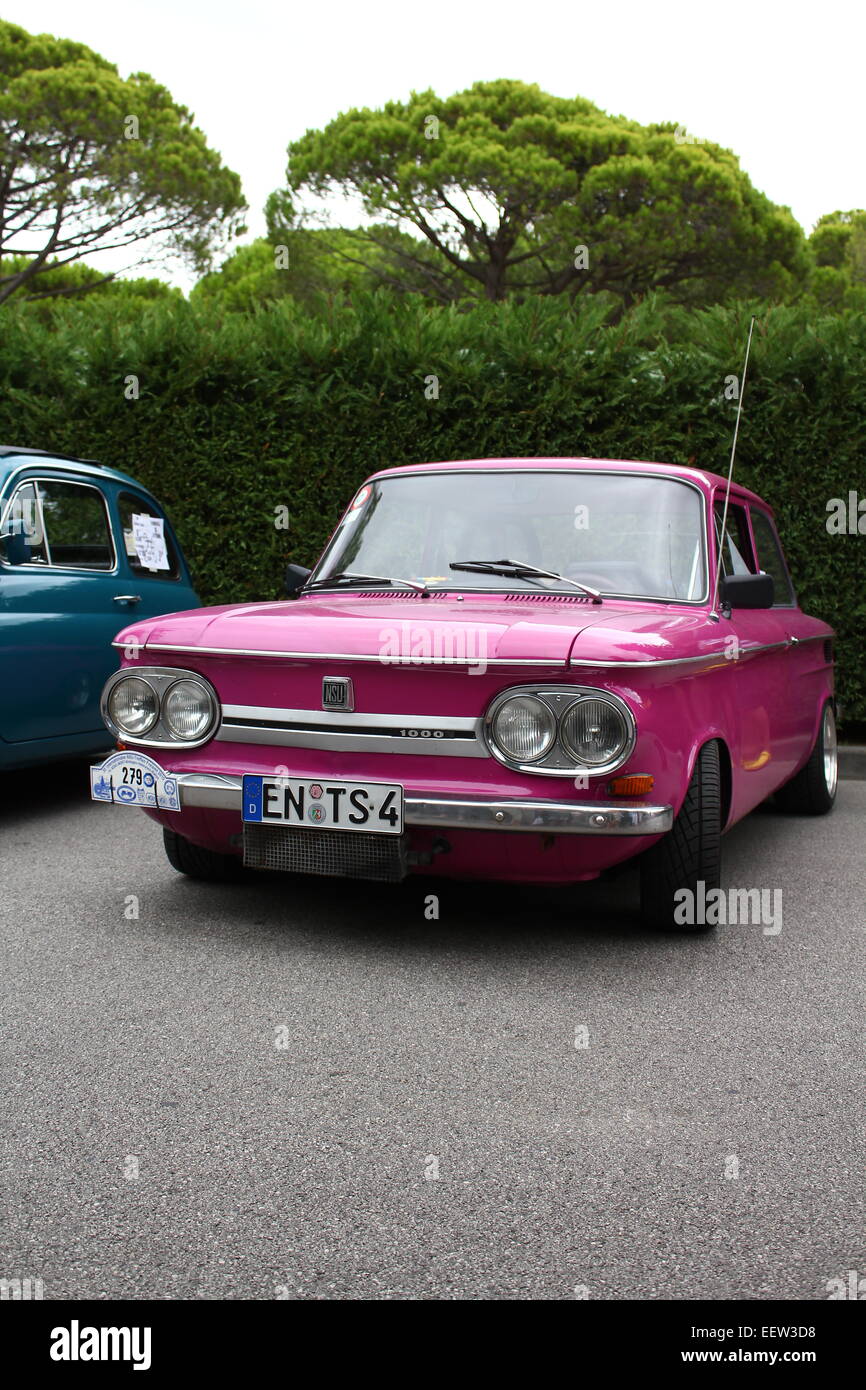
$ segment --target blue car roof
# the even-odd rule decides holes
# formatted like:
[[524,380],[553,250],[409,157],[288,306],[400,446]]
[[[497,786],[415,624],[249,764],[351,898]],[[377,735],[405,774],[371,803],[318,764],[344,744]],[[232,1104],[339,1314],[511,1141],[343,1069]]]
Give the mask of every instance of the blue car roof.
[[0,445],[0,487],[4,483],[11,472],[23,465],[42,460],[62,466],[66,464],[76,465],[75,471],[82,471],[115,481],[130,484],[152,497],[150,490],[130,475],[110,467],[96,460],[57,453],[52,451],[6,445]]

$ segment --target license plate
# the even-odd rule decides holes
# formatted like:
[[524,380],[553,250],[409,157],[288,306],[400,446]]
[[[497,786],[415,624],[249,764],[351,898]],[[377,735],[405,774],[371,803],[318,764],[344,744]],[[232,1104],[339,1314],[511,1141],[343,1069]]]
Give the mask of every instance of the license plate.
[[243,821],[252,823],[282,825],[311,829],[329,829],[399,835],[403,830],[403,787],[397,784],[338,782],[275,776],[245,775],[243,779]]

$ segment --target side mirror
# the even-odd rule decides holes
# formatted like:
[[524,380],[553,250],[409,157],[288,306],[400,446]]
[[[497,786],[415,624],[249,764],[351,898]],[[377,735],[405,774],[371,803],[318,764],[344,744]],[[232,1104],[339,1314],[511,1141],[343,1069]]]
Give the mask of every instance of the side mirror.
[[285,576],[285,592],[288,597],[295,597],[307,581],[312,571],[299,565],[287,564]]
[[721,603],[733,609],[765,609],[773,606],[774,598],[774,582],[771,575],[763,573],[757,574],[737,574],[722,577],[719,589],[719,598]]

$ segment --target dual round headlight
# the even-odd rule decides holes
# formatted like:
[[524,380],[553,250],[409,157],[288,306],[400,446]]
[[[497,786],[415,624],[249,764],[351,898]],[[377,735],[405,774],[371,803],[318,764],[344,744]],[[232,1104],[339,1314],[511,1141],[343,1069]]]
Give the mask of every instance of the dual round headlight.
[[135,740],[146,738],[155,742],[194,742],[203,738],[216,721],[217,707],[215,698],[209,687],[198,679],[184,676],[179,678],[172,672],[159,672],[147,675],[120,675],[114,679],[103,707],[109,724],[120,737]]
[[579,768],[607,770],[626,756],[634,740],[634,724],[624,706],[612,698],[577,695],[569,700],[569,692],[546,692],[549,701],[533,693],[517,693],[500,698],[495,704],[488,722],[488,738],[493,751],[505,762],[516,765],[535,765],[547,760],[544,770],[564,773]]

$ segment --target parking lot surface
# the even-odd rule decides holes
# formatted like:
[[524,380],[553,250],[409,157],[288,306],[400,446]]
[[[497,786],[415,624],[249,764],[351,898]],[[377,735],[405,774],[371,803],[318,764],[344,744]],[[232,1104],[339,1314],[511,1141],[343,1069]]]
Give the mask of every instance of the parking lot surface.
[[843,782],[833,816],[793,819],[763,808],[725,838],[724,884],[783,892],[781,931],[742,921],[704,936],[651,935],[638,923],[634,869],[567,893],[412,879],[397,887],[265,875],[232,887],[198,884],[176,875],[165,860],[159,828],[138,811],[91,804],[82,765],[6,776],[0,793],[2,1088],[0,1135],[0,1276],[42,1278],[45,1298],[320,1299],[826,1299],[828,1281],[865,1268],[863,1170],[866,782]]

